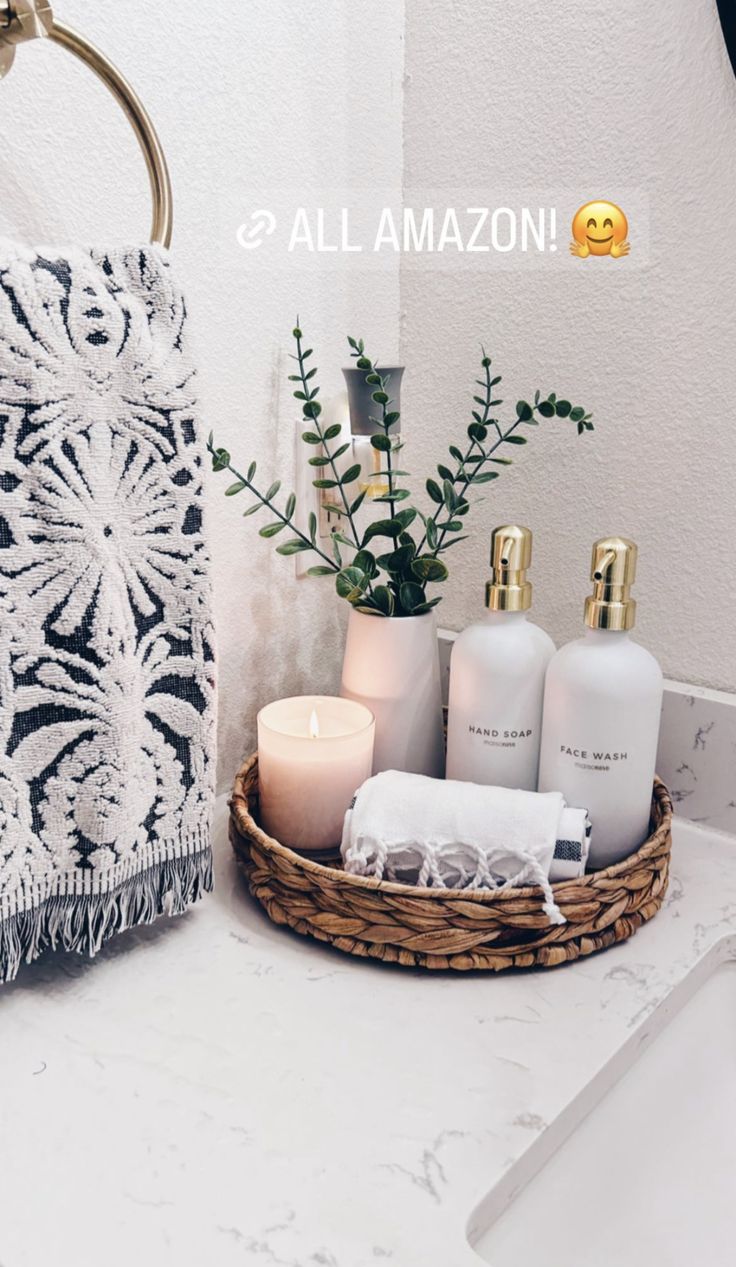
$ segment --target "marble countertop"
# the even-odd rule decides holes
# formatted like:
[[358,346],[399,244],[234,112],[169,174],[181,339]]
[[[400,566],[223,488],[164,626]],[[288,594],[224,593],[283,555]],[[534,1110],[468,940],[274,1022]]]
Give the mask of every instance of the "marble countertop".
[[225,804],[218,805],[216,893],[183,918],[120,936],[93,962],[55,954],[23,970],[16,982],[0,991],[0,1267],[92,1267],[240,1265],[291,1267],[479,1267],[467,1235],[488,1222],[586,1108],[617,1075],[624,1050],[647,1039],[671,990],[709,955],[736,954],[736,840],[681,821],[676,826],[672,880],[665,908],[627,944],[561,969],[513,975],[434,975],[354,960],[271,925],[244,890],[226,843]]

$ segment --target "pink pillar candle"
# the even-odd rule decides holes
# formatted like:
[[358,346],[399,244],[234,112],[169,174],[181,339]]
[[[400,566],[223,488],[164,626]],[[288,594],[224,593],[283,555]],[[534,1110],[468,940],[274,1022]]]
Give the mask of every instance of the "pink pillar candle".
[[340,844],[344,817],[355,793],[372,772],[374,729],[374,716],[366,706],[352,700],[326,696],[304,696],[273,702],[258,713],[258,755],[260,818],[264,830],[281,843],[300,850],[319,850],[333,848]]

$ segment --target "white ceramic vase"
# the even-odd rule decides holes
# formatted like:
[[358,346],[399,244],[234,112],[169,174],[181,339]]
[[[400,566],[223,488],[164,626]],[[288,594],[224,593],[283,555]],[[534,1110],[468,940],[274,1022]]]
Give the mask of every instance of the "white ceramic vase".
[[381,618],[351,610],[349,619],[340,691],[341,695],[367,705],[375,715],[374,774],[391,768],[440,778],[444,773],[444,745],[439,661],[434,612],[415,617]]

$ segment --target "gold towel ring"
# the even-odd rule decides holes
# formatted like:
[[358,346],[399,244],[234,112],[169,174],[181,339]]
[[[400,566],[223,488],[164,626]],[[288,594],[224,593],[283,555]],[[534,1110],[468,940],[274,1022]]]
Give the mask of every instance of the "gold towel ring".
[[50,6],[45,0],[0,0],[0,77],[10,69],[14,54],[14,45],[36,37],[47,37],[72,53],[94,72],[120,104],[132,125],[147,166],[153,203],[151,241],[169,247],[172,235],[173,211],[171,181],[163,149],[148,113],[131,85],[101,51],[74,30],[54,19]]

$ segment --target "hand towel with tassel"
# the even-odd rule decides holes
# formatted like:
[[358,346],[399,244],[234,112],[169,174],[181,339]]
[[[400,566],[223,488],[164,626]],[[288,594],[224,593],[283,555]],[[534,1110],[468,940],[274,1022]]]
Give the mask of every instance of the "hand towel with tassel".
[[213,884],[209,838],[214,768],[214,683],[209,564],[202,531],[202,464],[185,331],[186,311],[164,251],[156,247],[102,252],[30,250],[0,240],[0,980],[7,980],[49,945],[94,954],[112,934],[160,915],[180,913]]
[[389,770],[371,778],[360,788],[345,818],[341,852],[347,873],[444,888],[504,888],[532,884],[541,886],[544,894],[544,909],[552,923],[565,923],[551,891],[549,875],[562,824],[568,834],[579,826],[585,836],[585,810],[580,818],[565,818],[567,810],[561,793],[539,793],[453,781],[443,781]]

